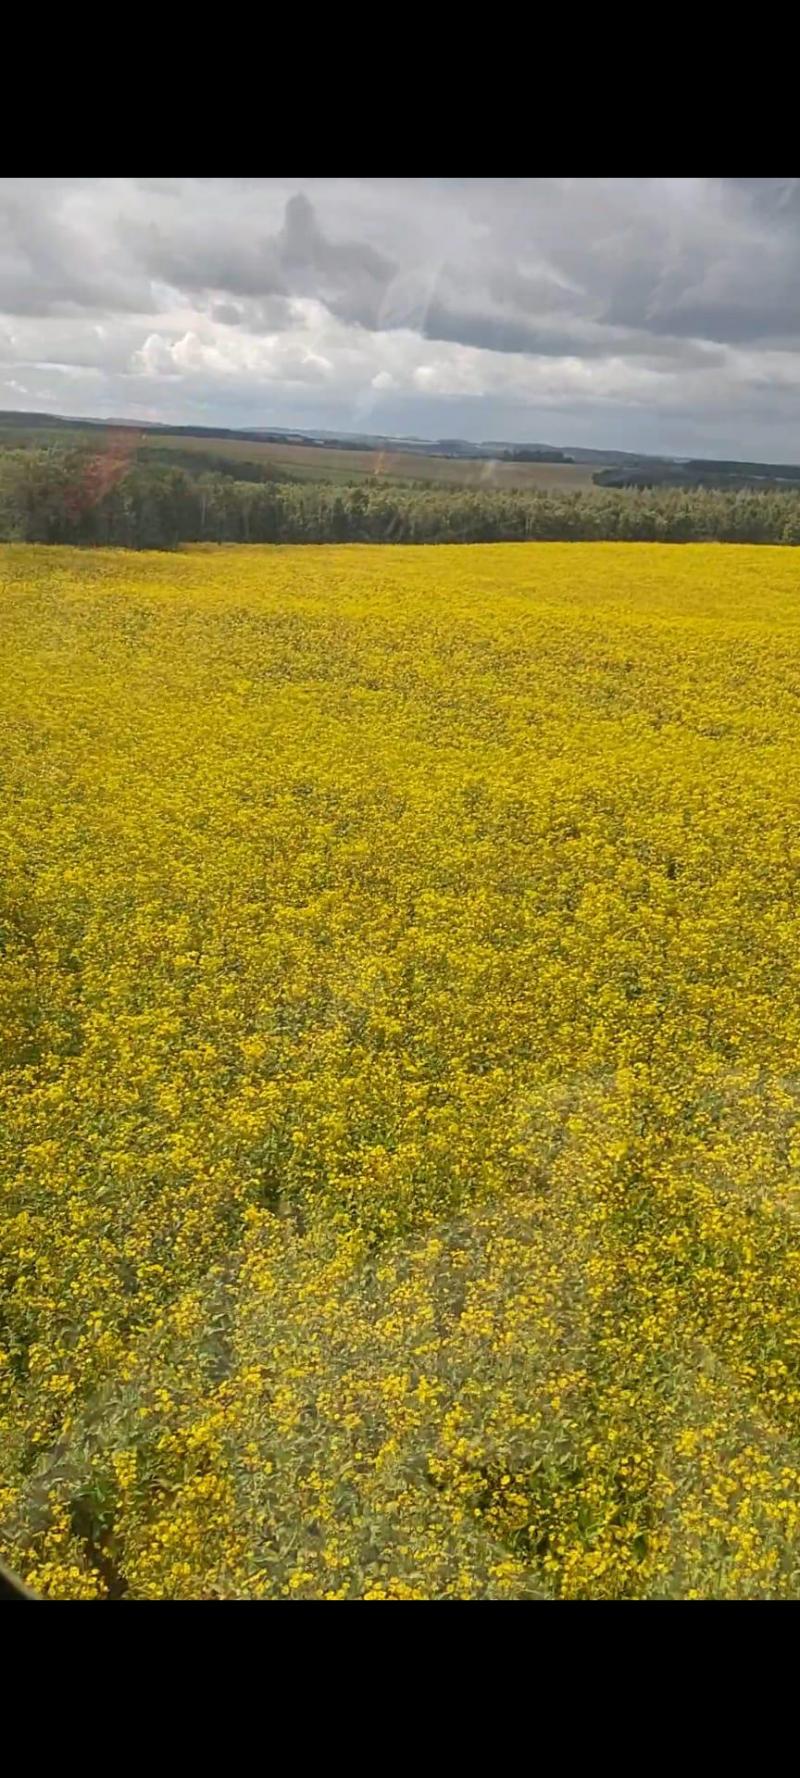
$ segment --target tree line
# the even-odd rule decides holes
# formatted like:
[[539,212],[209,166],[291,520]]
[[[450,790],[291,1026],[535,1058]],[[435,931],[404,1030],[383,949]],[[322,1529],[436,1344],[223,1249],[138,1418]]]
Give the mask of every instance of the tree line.
[[252,543],[353,542],[445,543],[540,540],[701,541],[800,544],[800,491],[724,491],[708,488],[628,490],[501,490],[399,484],[380,479],[344,485],[308,482],[250,482],[207,471],[190,474],[175,465],[160,465],[111,454],[93,455],[53,448],[0,452],[0,536],[3,540],[165,549],[187,542]]

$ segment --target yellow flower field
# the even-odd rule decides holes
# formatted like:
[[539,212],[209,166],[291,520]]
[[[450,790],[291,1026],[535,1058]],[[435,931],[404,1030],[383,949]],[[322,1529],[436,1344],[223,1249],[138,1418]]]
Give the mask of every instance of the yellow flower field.
[[543,545],[189,550],[170,556],[5,546],[0,553],[0,1057],[0,1553],[37,1591],[57,1597],[800,1597],[800,556],[764,546]]

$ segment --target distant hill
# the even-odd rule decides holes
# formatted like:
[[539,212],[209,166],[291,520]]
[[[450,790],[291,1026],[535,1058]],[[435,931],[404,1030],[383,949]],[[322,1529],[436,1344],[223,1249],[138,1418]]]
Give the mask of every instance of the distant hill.
[[464,463],[464,476],[479,474],[505,475],[511,468],[541,465],[543,475],[563,469],[566,485],[587,485],[591,479],[597,487],[708,487],[765,489],[796,486],[800,481],[800,466],[739,460],[687,459],[581,446],[556,447],[545,442],[489,441],[474,442],[458,438],[432,439],[319,429],[263,427],[236,428],[195,424],[181,425],[118,417],[102,419],[13,410],[0,411],[0,447],[36,442],[53,443],[58,433],[134,432],[144,439],[197,441],[207,447],[216,440],[241,462],[243,448],[250,445],[287,453],[285,469],[317,478],[317,462],[323,479],[339,478],[369,472],[366,466],[379,455],[391,465],[381,473],[397,474],[402,463],[404,473],[433,474],[424,468],[426,460],[439,460],[436,479],[451,479],[446,464]]
[[489,461],[614,464],[670,461],[656,458],[642,458],[640,454],[580,447],[557,447],[542,441],[522,442],[505,440],[474,442],[458,438],[434,440],[414,437],[318,429],[263,427],[237,428],[196,424],[182,425],[112,416],[102,419],[15,410],[0,411],[0,432],[69,429],[122,429],[180,437],[291,445],[350,451],[371,451]]
[[574,458],[568,455],[563,451],[555,448],[523,446],[506,447],[502,453],[502,460],[511,462],[554,463],[569,463],[574,462]]
[[734,491],[752,489],[757,491],[797,487],[800,482],[800,465],[765,464],[749,461],[700,459],[669,462],[640,458],[625,464],[615,464],[595,474],[593,480],[598,487],[625,488],[683,487],[688,488],[708,487]]

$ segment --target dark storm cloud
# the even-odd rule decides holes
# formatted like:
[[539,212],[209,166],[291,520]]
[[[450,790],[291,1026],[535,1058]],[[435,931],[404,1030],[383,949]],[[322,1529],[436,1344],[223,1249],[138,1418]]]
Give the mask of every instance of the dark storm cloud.
[[434,299],[426,309],[422,325],[424,336],[431,340],[450,341],[496,352],[515,353],[546,357],[578,357],[589,360],[612,354],[623,358],[644,359],[655,364],[669,360],[688,366],[702,364],[707,367],[724,362],[724,354],[707,340],[681,339],[676,329],[661,337],[641,327],[584,322],[575,317],[571,325],[553,323],[550,317],[542,321],[532,321],[505,311],[449,309],[445,303]]
[[379,326],[382,307],[389,287],[398,270],[397,264],[364,241],[329,239],[319,225],[313,206],[305,195],[299,193],[287,202],[284,223],[278,238],[278,249],[285,277],[293,291],[318,297],[343,319],[368,327]]
[[[541,323],[509,310],[484,308],[471,310],[451,305],[435,297],[426,307],[422,321],[424,337],[431,340],[449,341],[491,351],[552,356],[572,355],[576,350],[576,333],[567,329],[547,329]],[[582,348],[584,354],[606,348],[595,341],[593,346],[584,342]]]
[[190,209],[171,226],[155,222],[123,224],[119,231],[130,253],[151,279],[187,293],[223,292],[265,306],[260,315],[257,306],[242,316],[252,324],[274,330],[287,323],[289,308],[282,309],[269,299],[309,296],[319,300],[342,319],[371,328],[378,327],[386,293],[399,267],[365,241],[327,236],[308,197],[300,191],[287,200],[281,226],[272,233],[266,232],[255,212],[246,227],[221,215],[219,227],[209,228],[200,215]]

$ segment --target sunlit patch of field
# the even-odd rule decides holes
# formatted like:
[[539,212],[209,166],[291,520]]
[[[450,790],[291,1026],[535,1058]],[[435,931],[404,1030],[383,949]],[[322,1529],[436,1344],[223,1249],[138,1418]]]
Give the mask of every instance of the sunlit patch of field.
[[156,461],[159,453],[180,447],[181,452],[227,458],[230,462],[274,464],[299,480],[348,482],[379,477],[392,481],[420,481],[447,486],[507,489],[543,488],[555,491],[592,489],[594,472],[605,466],[601,463],[515,463],[500,460],[449,458],[407,451],[346,449],[230,439],[164,435],[143,434],[142,445]]
[[172,555],[7,547],[1,553],[0,827],[0,1553],[36,1590],[55,1596],[504,1597],[791,1596],[800,1593],[800,724],[798,579],[794,552],[764,547],[581,545],[195,549]]

